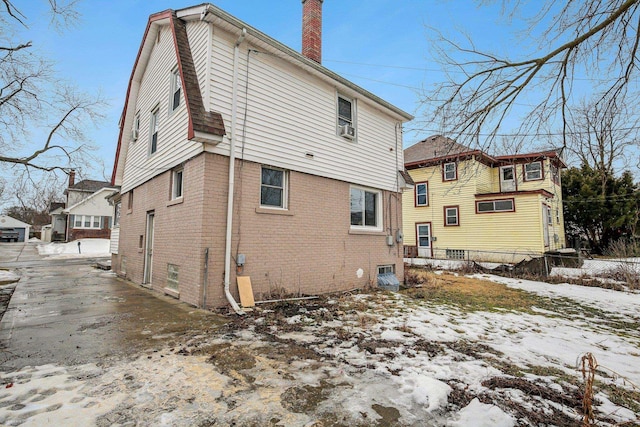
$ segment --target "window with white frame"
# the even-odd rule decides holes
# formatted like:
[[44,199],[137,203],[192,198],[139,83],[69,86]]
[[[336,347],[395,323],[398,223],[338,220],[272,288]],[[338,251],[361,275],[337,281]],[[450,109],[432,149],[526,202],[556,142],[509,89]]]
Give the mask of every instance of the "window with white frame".
[[101,229],[104,222],[101,216],[81,215],[74,215],[73,228],[92,229]]
[[381,230],[381,205],[382,197],[380,191],[374,191],[356,187],[351,187],[350,192],[350,223],[352,228],[370,229]]
[[177,67],[172,71],[171,78],[171,88],[170,111],[172,112],[176,110],[180,105],[181,100],[182,84],[179,71]]
[[132,128],[132,140],[136,142],[139,136],[140,122],[140,116],[139,112],[137,112],[134,118],[134,120]]
[[449,207],[444,207],[445,215],[445,226],[458,226],[459,224],[459,207],[457,206],[447,206]]
[[530,163],[524,165],[525,171],[525,181],[542,180],[542,163],[538,161]]
[[501,199],[503,200],[480,201],[476,202],[476,207],[477,213],[507,212],[512,212],[515,210],[514,203],[514,199]]
[[428,182],[415,183],[415,206],[428,206]]
[[444,163],[443,166],[443,180],[445,181],[449,181],[456,180],[457,178],[457,164],[454,162],[450,162],[448,163]]
[[287,192],[288,182],[288,175],[286,171],[279,169],[266,166],[262,166],[261,173],[261,186],[260,203],[261,207],[286,209],[288,196]]
[[354,104],[354,100],[339,94],[338,93],[337,108],[337,117],[338,131],[340,136],[351,139],[355,138]]
[[121,211],[121,202],[119,201],[120,202],[116,202],[114,208],[114,219],[113,221],[114,227],[119,226]]
[[549,226],[552,226],[553,224],[552,210],[550,206],[547,205],[546,207],[547,213],[547,222]]
[[172,200],[181,198],[183,195],[183,174],[184,170],[181,166],[180,168],[174,169],[172,173],[171,186],[172,184],[171,193],[171,198]]
[[158,135],[159,106],[157,107],[151,112],[150,123],[150,148],[149,150],[151,155],[157,151]]

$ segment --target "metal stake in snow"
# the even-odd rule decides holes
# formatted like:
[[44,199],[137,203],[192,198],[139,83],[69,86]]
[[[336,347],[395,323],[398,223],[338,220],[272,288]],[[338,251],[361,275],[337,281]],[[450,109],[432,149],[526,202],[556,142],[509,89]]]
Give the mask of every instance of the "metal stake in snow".
[[81,254],[81,243],[79,240],[77,244],[78,246],[78,253]]

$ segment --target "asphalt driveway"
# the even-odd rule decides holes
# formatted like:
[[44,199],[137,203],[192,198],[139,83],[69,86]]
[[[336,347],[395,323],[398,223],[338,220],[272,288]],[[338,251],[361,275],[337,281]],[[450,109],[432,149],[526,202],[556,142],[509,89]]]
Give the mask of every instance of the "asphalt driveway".
[[15,244],[0,244],[0,267],[14,270],[21,276],[0,323],[0,371],[7,371],[46,364],[62,364],[69,365],[100,362],[107,358],[117,358],[138,354],[142,351],[162,347],[190,335],[202,334],[221,323],[219,318],[211,313],[197,309],[119,279],[109,272],[96,272],[94,266],[98,259],[51,259],[39,256],[35,244]]

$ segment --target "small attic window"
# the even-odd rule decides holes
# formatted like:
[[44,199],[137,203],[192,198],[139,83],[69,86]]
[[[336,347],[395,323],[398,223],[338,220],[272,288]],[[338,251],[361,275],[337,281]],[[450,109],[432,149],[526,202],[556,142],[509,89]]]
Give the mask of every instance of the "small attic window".
[[171,88],[170,111],[172,112],[176,110],[180,106],[182,89],[182,84],[180,76],[179,70],[176,66],[171,74]]
[[161,37],[161,32],[159,29],[156,34],[156,38],[155,43],[158,44],[160,43]]

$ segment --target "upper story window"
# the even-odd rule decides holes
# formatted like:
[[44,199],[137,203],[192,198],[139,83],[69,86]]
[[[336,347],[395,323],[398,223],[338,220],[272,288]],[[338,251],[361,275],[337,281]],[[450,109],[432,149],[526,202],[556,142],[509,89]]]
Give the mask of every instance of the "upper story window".
[[287,189],[288,183],[286,171],[265,166],[262,166],[261,175],[261,187],[260,204],[262,207],[287,209]]
[[181,102],[182,86],[180,75],[178,68],[173,70],[171,77],[171,89],[170,112],[174,111],[179,107]]
[[459,207],[457,206],[445,206],[444,208],[445,220],[445,226],[459,226]]
[[456,180],[457,178],[457,164],[454,162],[450,162],[448,163],[444,163],[443,166],[443,181],[449,181]]
[[480,201],[476,202],[476,212],[479,213],[506,212],[511,212],[515,211],[514,199],[500,199],[502,200]]
[[551,175],[552,180],[555,184],[560,185],[560,172],[559,167],[552,163],[551,163],[550,167]]
[[140,116],[139,112],[137,112],[134,118],[134,120],[132,128],[132,140],[136,142],[139,136],[140,122]]
[[529,163],[524,165],[525,174],[524,175],[525,181],[541,180],[543,178],[542,173],[542,164],[540,161]]
[[338,94],[337,116],[338,134],[343,137],[350,139],[355,139],[354,100]]
[[173,169],[171,183],[172,183],[171,190],[171,198],[172,200],[181,198],[183,195],[183,176],[184,170],[182,167],[174,170]]
[[382,200],[382,196],[380,191],[371,190],[355,187],[351,187],[350,192],[350,222],[351,228],[360,229],[381,230],[382,226],[381,214],[382,210],[381,204]]
[[150,123],[150,148],[149,150],[151,155],[157,151],[158,135],[159,106],[157,107],[151,112]]
[[422,206],[428,206],[428,182],[415,183],[415,207]]

